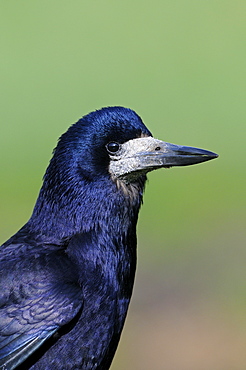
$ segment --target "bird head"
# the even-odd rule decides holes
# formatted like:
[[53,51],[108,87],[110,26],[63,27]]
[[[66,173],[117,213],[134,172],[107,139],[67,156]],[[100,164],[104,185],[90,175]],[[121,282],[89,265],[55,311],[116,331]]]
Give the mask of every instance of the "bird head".
[[147,173],[160,168],[189,165],[209,160],[218,157],[215,153],[200,149],[172,144],[153,138],[151,133],[146,127],[139,116],[130,109],[119,107],[108,107],[90,113],[71,126],[60,138],[44,177],[44,181],[30,222],[34,221],[34,225],[39,225],[39,229],[46,233],[57,228],[58,232],[63,229],[63,235],[69,235],[75,231],[93,229],[96,223],[104,222],[106,216],[111,220],[121,217],[124,224],[127,218],[136,220],[141,203]]
[[52,161],[52,169],[60,170],[58,172],[66,173],[66,162],[71,173],[71,169],[88,181],[94,181],[103,176],[110,176],[112,180],[121,181],[126,184],[130,184],[136,181],[148,172],[161,168],[168,168],[174,166],[183,166],[195,164],[216,158],[218,154],[205,150],[191,147],[172,144],[153,138],[151,133],[144,124],[141,119],[135,112],[130,109],[119,107],[108,107],[93,112],[85,116],[69,128],[67,132],[61,136]]

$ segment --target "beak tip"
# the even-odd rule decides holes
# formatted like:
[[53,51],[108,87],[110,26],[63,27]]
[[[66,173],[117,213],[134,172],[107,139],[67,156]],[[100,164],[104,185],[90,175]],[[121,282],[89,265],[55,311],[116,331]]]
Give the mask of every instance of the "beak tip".
[[196,164],[215,159],[219,156],[218,154],[210,151],[198,148],[177,145],[168,143],[167,148],[168,146],[169,152],[169,163],[166,163],[166,164],[178,166],[184,166]]
[[210,160],[218,158],[220,156],[218,154],[213,152],[209,152],[208,157],[208,159],[212,159]]

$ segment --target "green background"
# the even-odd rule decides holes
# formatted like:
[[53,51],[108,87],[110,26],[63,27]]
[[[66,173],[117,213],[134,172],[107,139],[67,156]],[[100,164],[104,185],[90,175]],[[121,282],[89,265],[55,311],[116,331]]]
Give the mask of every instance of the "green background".
[[208,0],[117,1],[105,0],[4,1],[0,0],[0,21],[1,53],[0,64],[1,117],[0,152],[0,210],[1,242],[3,242],[28,220],[42,181],[42,177],[57,139],[69,126],[83,115],[102,106],[121,105],[136,110],[156,138],[175,143],[200,147],[219,153],[220,157],[214,161],[195,166],[156,171],[150,174],[138,226],[138,267],[133,299],[118,351],[112,366],[112,370],[246,370],[246,302],[245,193],[246,177],[245,173],[246,11],[246,1]]

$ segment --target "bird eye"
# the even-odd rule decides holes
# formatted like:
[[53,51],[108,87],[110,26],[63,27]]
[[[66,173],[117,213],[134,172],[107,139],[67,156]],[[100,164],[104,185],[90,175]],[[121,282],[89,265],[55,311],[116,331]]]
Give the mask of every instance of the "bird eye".
[[115,153],[119,150],[120,146],[120,144],[116,142],[109,142],[106,146],[107,151],[110,153]]

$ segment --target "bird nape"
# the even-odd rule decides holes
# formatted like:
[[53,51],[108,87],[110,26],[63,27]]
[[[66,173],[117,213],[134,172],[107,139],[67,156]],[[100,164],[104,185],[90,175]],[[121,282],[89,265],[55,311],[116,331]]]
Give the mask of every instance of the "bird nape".
[[134,111],[121,107],[107,107],[84,116],[61,136],[45,174],[43,184],[30,220],[0,248],[0,369],[29,369],[56,370],[67,369],[105,370],[109,368],[116,350],[123,326],[132,292],[136,263],[136,227],[138,215],[142,200],[147,173],[158,168],[190,165],[210,160],[217,157],[215,153],[200,149],[170,144],[153,138],[141,119]]

